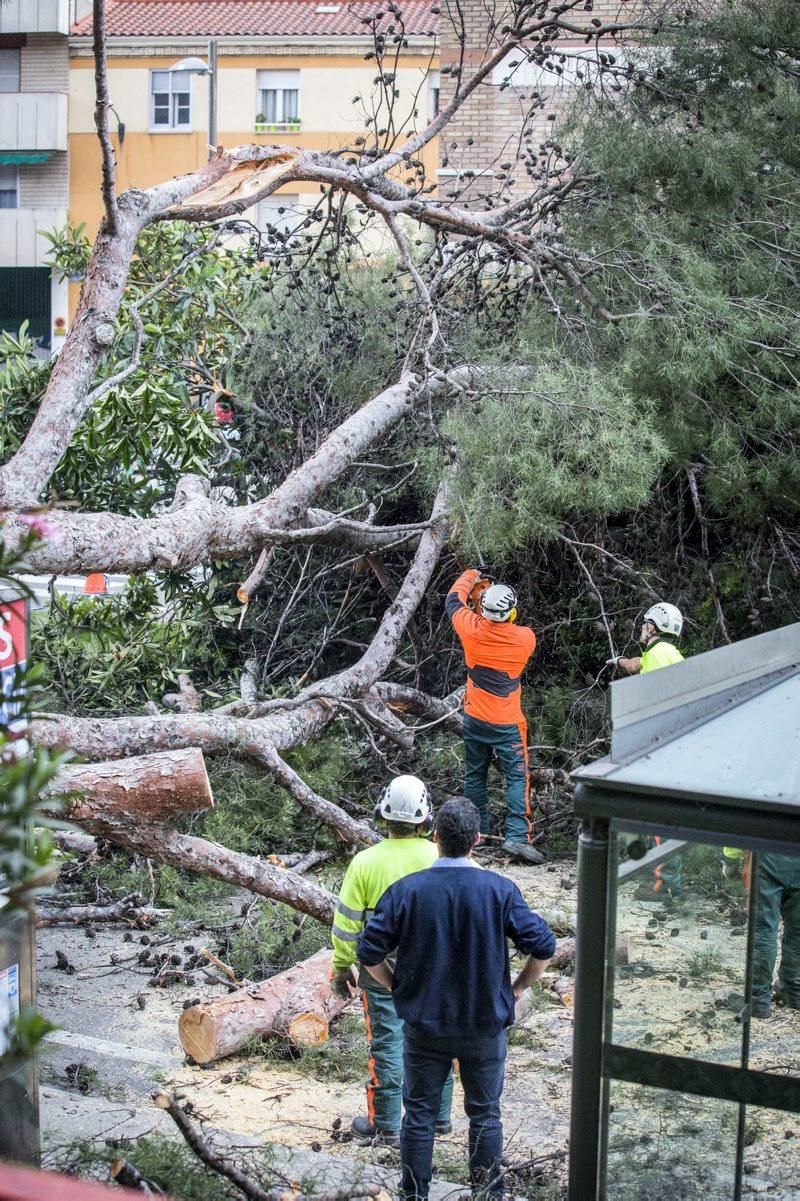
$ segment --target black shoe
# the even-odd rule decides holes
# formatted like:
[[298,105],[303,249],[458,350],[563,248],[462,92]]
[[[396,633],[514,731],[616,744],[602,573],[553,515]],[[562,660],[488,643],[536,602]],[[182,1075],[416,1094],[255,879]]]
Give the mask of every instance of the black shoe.
[[355,1139],[363,1144],[379,1143],[386,1146],[399,1148],[399,1132],[384,1131],[376,1127],[367,1117],[358,1116],[351,1123],[351,1131]]
[[777,1003],[794,1010],[800,1010],[800,1000],[793,994],[786,992],[779,983],[775,990],[775,999]]
[[502,845],[502,851],[509,855],[511,858],[516,859],[531,865],[538,865],[544,863],[544,855],[536,848],[531,844],[518,842],[510,840],[505,840]]
[[751,1003],[751,1017],[761,1019],[770,1017],[772,1011],[772,1007],[769,1000],[753,1000]]
[[435,1135],[448,1135],[452,1133],[452,1122],[449,1120],[436,1120],[434,1127]]

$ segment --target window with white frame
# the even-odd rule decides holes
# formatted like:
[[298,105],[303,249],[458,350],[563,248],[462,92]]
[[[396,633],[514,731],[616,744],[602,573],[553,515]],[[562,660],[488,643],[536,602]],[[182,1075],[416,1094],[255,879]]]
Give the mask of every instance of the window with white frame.
[[191,78],[189,72],[179,71],[175,72],[154,70],[150,74],[150,127],[155,130],[187,130],[191,128]]
[[0,164],[0,209],[16,209],[18,205],[18,168],[14,165]]
[[300,128],[300,70],[260,70],[257,77],[258,88],[256,126],[271,127],[275,126],[296,129]]
[[438,115],[440,104],[440,71],[436,70],[428,73],[428,120],[431,121]]
[[1,47],[0,52],[0,93],[20,92],[20,50],[16,48]]

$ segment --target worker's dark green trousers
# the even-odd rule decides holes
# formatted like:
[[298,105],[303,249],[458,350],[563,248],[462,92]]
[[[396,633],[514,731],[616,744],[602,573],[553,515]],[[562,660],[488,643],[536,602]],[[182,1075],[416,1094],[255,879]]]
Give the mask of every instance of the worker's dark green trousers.
[[525,843],[531,841],[532,833],[527,747],[527,727],[524,719],[517,724],[490,724],[465,713],[463,720],[463,737],[465,752],[464,796],[475,804],[480,816],[480,831],[488,834],[490,829],[488,805],[487,780],[490,763],[494,757],[505,779],[507,808],[505,827],[505,837],[515,842]]
[[779,920],[783,920],[783,932],[779,973],[779,988],[787,1001],[800,1007],[800,857],[762,852],[758,857],[756,909],[753,962],[753,1000],[770,1003],[773,977],[776,962]]
[[[368,1118],[377,1130],[388,1133],[399,1133],[402,1113],[403,1056],[404,1024],[397,1014],[391,993],[374,989],[361,989],[369,1050],[369,1081],[367,1085]],[[452,1071],[444,1085],[438,1121],[449,1122],[452,1103],[453,1078]]]

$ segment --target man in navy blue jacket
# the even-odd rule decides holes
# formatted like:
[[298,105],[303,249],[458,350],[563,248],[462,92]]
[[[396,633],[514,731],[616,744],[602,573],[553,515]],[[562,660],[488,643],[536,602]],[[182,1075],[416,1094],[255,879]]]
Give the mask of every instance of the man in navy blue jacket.
[[[515,1003],[542,973],[555,948],[555,938],[542,918],[531,911],[515,884],[494,872],[480,870],[470,857],[480,839],[478,810],[469,800],[458,798],[444,804],[437,814],[434,835],[441,856],[427,871],[410,874],[389,887],[358,941],[358,958],[379,983],[391,989],[397,1012],[404,1022],[404,1113],[401,1131],[401,1197],[406,1201],[426,1201],[430,1185],[435,1124],[443,1086],[455,1058],[459,1060],[467,1116],[470,1120],[469,1157],[472,1184],[495,1197],[502,1196],[500,1103],[506,1054],[506,1030],[514,1021]],[[529,958],[511,983],[507,939]],[[395,972],[385,960],[396,949]]]

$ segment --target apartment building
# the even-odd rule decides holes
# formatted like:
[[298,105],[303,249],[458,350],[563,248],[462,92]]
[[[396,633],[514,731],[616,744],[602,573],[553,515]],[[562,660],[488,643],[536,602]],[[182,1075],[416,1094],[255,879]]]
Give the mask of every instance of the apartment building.
[[[601,51],[612,52],[617,48],[611,39],[601,40],[600,47],[587,46],[583,36],[566,33],[558,38],[554,53],[541,65],[530,63],[522,51],[514,51],[490,73],[449,124],[442,140],[442,154],[438,177],[441,195],[456,193],[478,206],[505,181],[510,199],[522,198],[532,185],[520,161],[528,144],[535,149],[553,137],[560,116],[572,98],[573,90]],[[443,107],[453,99],[457,78],[451,73],[463,57],[465,78],[486,60],[490,17],[499,32],[511,16],[508,0],[491,6],[483,0],[443,0],[440,20],[441,102]],[[572,15],[573,23],[630,20],[636,0],[593,0],[590,12],[579,6]],[[537,93],[541,105],[532,111],[532,94]],[[489,50],[496,46],[496,31]]]
[[54,279],[46,258],[48,243],[41,233],[66,223],[69,202],[68,151],[69,22],[83,11],[76,0],[6,0],[0,7],[0,328],[16,332],[27,318],[30,332],[38,341],[41,354],[53,352],[67,329],[67,285]]
[[[199,167],[207,158],[209,138],[209,76],[180,68],[191,58],[197,67],[216,61],[216,144],[296,145],[317,149],[345,148],[364,128],[364,116],[372,113],[377,94],[375,61],[363,58],[372,45],[371,31],[363,21],[381,10],[375,0],[108,0],[107,19],[109,92],[113,106],[111,127],[120,187],[147,186]],[[99,150],[93,124],[94,88],[90,17],[75,25],[70,40],[70,217],[93,233],[101,217]],[[395,73],[395,120],[401,121],[416,109],[423,124],[436,98],[435,0],[411,0],[403,6],[406,42]],[[277,224],[279,207],[288,213],[316,203],[319,188],[290,184],[249,214],[261,223]],[[426,168],[434,180],[439,148],[434,145],[426,149]],[[390,41],[397,33],[392,12],[385,11],[381,21]]]

